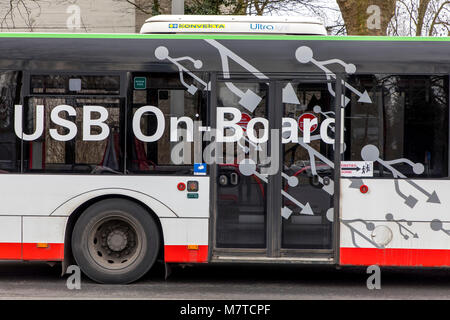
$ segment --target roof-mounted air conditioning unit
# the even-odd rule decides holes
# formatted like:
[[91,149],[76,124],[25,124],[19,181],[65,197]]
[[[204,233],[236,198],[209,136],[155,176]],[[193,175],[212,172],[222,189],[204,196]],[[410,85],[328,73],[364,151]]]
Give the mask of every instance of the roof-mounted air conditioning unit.
[[288,17],[256,16],[235,16],[205,15],[159,15],[147,19],[141,29],[140,33],[146,34],[165,33],[179,33],[236,34],[284,34],[307,35],[327,35],[327,31],[322,22],[315,18],[287,16]]

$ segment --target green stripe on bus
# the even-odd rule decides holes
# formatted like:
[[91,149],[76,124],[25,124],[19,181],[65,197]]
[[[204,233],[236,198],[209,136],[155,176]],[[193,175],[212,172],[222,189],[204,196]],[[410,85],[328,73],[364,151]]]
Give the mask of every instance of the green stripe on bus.
[[331,41],[401,41],[436,42],[450,41],[450,37],[402,37],[380,36],[320,36],[272,35],[239,35],[209,34],[93,34],[47,33],[0,33],[0,38],[49,38],[72,39],[158,39],[194,39],[241,40],[300,40],[305,41],[309,40],[316,41],[322,41],[326,40]]

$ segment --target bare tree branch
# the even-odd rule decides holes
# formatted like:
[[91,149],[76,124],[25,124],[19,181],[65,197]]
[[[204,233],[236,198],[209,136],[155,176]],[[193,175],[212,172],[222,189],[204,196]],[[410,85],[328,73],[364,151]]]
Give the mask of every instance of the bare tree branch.
[[450,6],[450,1],[447,1],[443,2],[436,12],[433,18],[429,31],[429,36],[432,36],[435,28],[437,24],[443,24],[446,28],[447,26],[447,32],[449,29],[449,21],[443,22],[440,19],[439,21],[439,16],[446,6]]

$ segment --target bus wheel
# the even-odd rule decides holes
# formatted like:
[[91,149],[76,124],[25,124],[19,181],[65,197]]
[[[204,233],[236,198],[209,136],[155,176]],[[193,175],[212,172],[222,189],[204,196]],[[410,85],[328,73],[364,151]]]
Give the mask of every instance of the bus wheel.
[[146,210],[132,201],[120,199],[110,199],[100,201],[87,208],[76,222],[72,236],[72,249],[75,260],[80,268],[89,278],[100,283],[119,284],[129,283],[137,280],[141,277],[152,267],[157,257],[160,244],[160,237],[157,225],[154,220]]

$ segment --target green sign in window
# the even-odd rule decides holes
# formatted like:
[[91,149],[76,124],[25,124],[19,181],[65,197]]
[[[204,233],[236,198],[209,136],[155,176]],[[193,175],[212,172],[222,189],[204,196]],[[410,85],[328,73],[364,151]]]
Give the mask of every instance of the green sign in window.
[[134,89],[139,90],[146,89],[147,87],[146,82],[146,77],[135,77],[134,80]]

